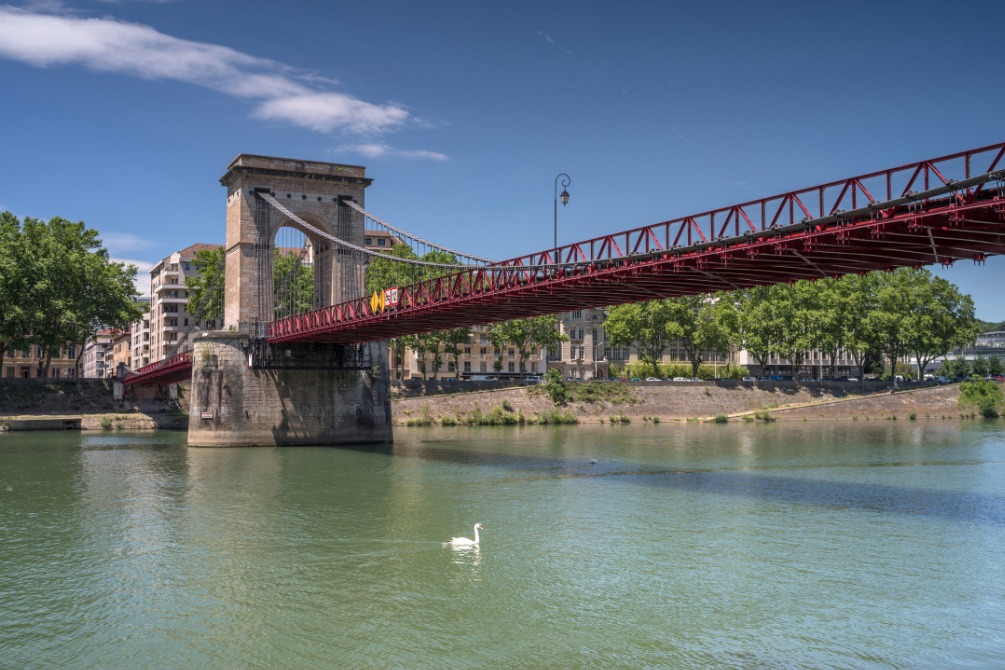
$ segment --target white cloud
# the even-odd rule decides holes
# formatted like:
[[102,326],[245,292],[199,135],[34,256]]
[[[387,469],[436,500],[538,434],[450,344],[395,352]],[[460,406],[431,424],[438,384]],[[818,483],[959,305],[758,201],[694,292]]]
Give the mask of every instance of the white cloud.
[[410,159],[421,159],[439,161],[446,161],[450,158],[442,153],[425,150],[406,150],[398,149],[382,143],[362,143],[339,146],[332,153],[344,153],[357,154],[372,159],[386,157],[396,157]]
[[335,85],[333,81],[305,73],[299,74],[281,63],[249,55],[224,46],[186,40],[163,34],[148,26],[103,18],[82,18],[72,15],[26,11],[8,6],[0,6],[0,57],[20,61],[38,67],[80,65],[98,71],[119,73],[149,79],[165,79],[183,82],[217,91],[234,97],[256,101],[253,115],[260,118],[285,122],[319,132],[345,131],[360,134],[375,134],[400,128],[409,118],[409,112],[401,105],[369,103],[346,94],[314,87]]
[[400,107],[373,105],[346,95],[332,92],[310,92],[266,101],[255,110],[255,115],[261,118],[286,121],[320,132],[328,132],[340,128],[362,134],[374,133],[403,124],[409,113]]
[[106,249],[112,254],[121,254],[144,249],[154,246],[154,242],[130,233],[107,233],[101,235],[101,239]]

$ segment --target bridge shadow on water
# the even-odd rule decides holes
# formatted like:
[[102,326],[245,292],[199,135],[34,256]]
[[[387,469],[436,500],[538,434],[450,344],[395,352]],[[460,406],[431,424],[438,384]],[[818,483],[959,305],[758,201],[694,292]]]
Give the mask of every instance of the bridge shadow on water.
[[[1005,497],[976,493],[792,477],[777,474],[777,466],[771,474],[749,469],[736,470],[720,469],[626,468],[621,464],[577,458],[567,458],[520,454],[505,454],[436,447],[426,443],[421,445],[398,445],[386,450],[370,449],[366,450],[395,456],[506,470],[525,473],[533,478],[548,479],[571,478],[602,479],[696,493],[749,498],[772,502],[875,513],[928,516],[958,521],[1005,526]],[[907,466],[928,465],[912,462],[901,464]],[[835,467],[821,464],[820,469]]]

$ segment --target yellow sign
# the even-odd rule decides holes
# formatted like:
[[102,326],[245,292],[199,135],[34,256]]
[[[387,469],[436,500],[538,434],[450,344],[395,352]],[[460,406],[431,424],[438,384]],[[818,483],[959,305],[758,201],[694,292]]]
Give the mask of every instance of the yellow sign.
[[375,291],[371,297],[370,302],[372,312],[376,313],[384,310],[386,306],[386,299],[383,291]]

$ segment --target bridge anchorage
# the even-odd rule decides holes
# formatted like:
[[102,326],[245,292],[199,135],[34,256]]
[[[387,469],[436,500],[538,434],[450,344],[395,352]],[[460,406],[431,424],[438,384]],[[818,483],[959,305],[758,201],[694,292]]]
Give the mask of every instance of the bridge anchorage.
[[[362,215],[347,203],[363,205],[364,190],[370,183],[363,167],[240,154],[220,181],[228,189],[223,330],[197,333],[191,355],[191,405],[188,444],[195,446],[292,445],[327,445],[390,442],[392,438],[386,342],[354,343],[297,342],[271,343],[265,338],[266,324],[283,314],[324,307],[360,297],[369,257],[333,243],[334,238],[364,249],[364,224]],[[300,236],[297,244],[284,247],[279,231],[292,229]]]

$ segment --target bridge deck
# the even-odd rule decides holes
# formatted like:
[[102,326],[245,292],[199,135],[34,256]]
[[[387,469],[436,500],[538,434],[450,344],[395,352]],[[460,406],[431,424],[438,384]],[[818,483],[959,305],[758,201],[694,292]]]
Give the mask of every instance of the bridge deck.
[[[1005,253],[1005,142],[656,224],[596,238],[399,288],[399,303],[385,310],[374,310],[366,297],[269,323],[268,340],[273,343],[300,342],[359,343],[403,335],[578,309],[801,280],[968,260],[982,263],[987,256]],[[150,366],[125,383],[164,383],[190,374],[191,360],[178,359]]]

